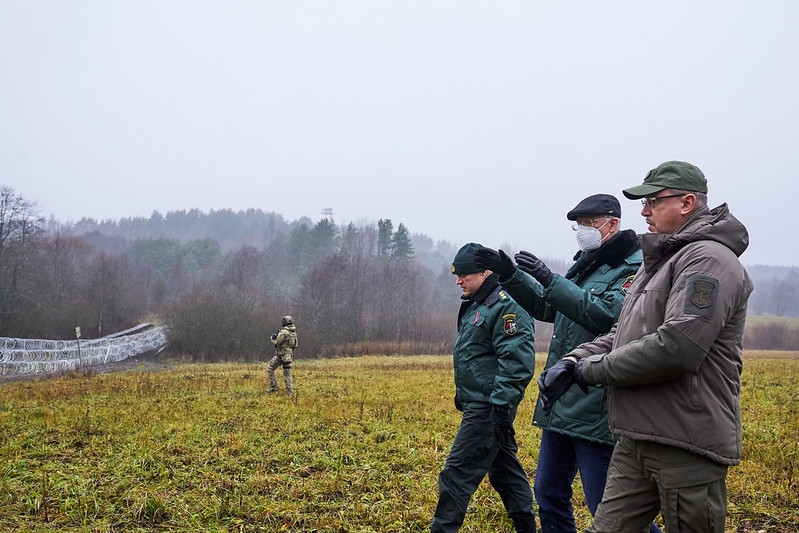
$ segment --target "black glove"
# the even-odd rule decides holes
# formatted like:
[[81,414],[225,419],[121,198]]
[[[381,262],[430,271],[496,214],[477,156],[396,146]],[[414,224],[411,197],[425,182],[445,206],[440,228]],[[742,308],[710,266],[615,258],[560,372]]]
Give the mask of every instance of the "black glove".
[[549,415],[556,401],[576,382],[586,395],[589,389],[582,377],[582,368],[583,360],[579,358],[577,362],[570,359],[565,358],[560,360],[550,368],[546,370],[539,376],[538,383],[542,405],[545,415]]
[[457,395],[455,395],[454,399],[454,403],[455,407],[457,410],[462,412],[463,410],[463,406],[460,401]]
[[503,447],[515,433],[510,418],[510,411],[506,408],[492,406],[491,410],[489,414],[489,418],[492,424],[495,438]]
[[272,334],[270,338],[273,340],[275,340],[277,336],[276,332],[275,334]]
[[548,287],[554,276],[550,269],[539,259],[534,255],[525,251],[521,251],[515,255],[515,259],[520,269],[529,274],[545,287]]
[[477,268],[490,270],[498,274],[500,280],[508,280],[514,273],[516,268],[512,259],[505,254],[502,250],[496,251],[487,247],[482,247],[474,252],[474,263]]

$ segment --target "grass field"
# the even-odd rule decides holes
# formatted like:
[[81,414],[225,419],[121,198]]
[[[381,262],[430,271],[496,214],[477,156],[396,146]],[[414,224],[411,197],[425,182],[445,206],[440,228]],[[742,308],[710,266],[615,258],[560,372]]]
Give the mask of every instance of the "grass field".
[[[179,365],[167,371],[68,376],[0,385],[0,531],[54,531],[378,532],[427,532],[436,501],[437,477],[459,422],[459,413],[454,409],[451,358],[439,356],[299,360],[295,366],[296,395],[267,394],[266,364]],[[795,352],[747,352],[743,379],[744,461],[728,475],[729,508],[727,532],[799,532],[799,355]],[[463,532],[512,532],[499,498],[485,481],[473,498]],[[516,427],[521,460],[533,478],[540,432],[530,426],[535,392],[532,388],[519,411]],[[579,527],[587,526],[589,519],[576,487]]]

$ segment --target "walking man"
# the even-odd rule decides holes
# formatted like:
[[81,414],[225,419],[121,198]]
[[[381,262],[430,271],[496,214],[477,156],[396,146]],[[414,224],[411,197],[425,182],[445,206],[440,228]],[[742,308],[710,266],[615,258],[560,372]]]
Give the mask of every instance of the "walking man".
[[[566,215],[566,219],[573,222],[579,248],[575,261],[563,276],[552,272],[544,262],[531,253],[522,250],[515,257],[518,268],[506,254],[485,248],[476,253],[476,264],[497,272],[503,288],[535,319],[554,324],[545,370],[551,368],[567,353],[579,345],[609,331],[617,319],[627,292],[643,259],[638,237],[632,229],[620,230],[621,207],[617,198],[608,194],[594,194],[583,199]],[[588,387],[584,391],[575,386],[554,406],[537,401],[532,423],[542,431],[534,488],[541,528],[545,533],[576,533],[576,526],[572,502],[572,485],[578,471],[586,503],[593,516],[602,498],[608,467],[616,440],[607,425],[607,387]],[[651,533],[661,531],[653,523]]]
[[464,520],[471,497],[487,473],[491,484],[500,495],[517,533],[536,533],[532,493],[529,481],[517,455],[517,446],[513,424],[518,406],[533,375],[535,358],[533,320],[499,285],[496,274],[475,265],[474,252],[482,247],[476,243],[468,243],[457,252],[452,265],[452,272],[463,293],[453,357],[456,408],[462,412],[462,420],[444,467],[439,476],[439,497],[431,528],[431,533],[453,533],[459,530]]
[[626,296],[618,322],[611,332],[573,350],[539,377],[540,394],[550,403],[557,401],[574,382],[584,386],[599,384],[609,386],[609,422],[612,431],[620,435],[611,459],[606,486],[590,532],[642,532],[660,511],[668,531],[693,532],[723,532],[725,528],[727,469],[741,461],[742,443],[740,397],[742,362],[742,342],[748,297],[754,287],[739,259],[749,244],[748,230],[732,215],[725,203],[711,210],[707,205],[707,180],[698,167],[683,161],[668,161],[649,171],[642,184],[623,190],[625,197],[642,201],[642,212],[650,232],[641,236],[644,262]]

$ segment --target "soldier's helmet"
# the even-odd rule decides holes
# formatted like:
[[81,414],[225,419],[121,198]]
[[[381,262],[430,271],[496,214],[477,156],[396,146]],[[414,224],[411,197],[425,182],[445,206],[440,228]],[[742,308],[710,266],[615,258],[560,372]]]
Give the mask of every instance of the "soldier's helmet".
[[282,319],[282,326],[286,326],[294,324],[294,321],[292,317],[290,316],[284,316]]

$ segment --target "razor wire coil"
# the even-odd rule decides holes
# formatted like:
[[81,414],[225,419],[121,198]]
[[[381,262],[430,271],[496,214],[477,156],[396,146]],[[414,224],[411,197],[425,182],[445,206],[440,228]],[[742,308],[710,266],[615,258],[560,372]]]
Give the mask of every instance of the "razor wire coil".
[[81,341],[7,338],[0,337],[0,375],[17,375],[62,372],[74,370],[123,360],[127,358],[162,349],[167,344],[166,327],[160,326],[143,332],[112,338],[108,337]]

